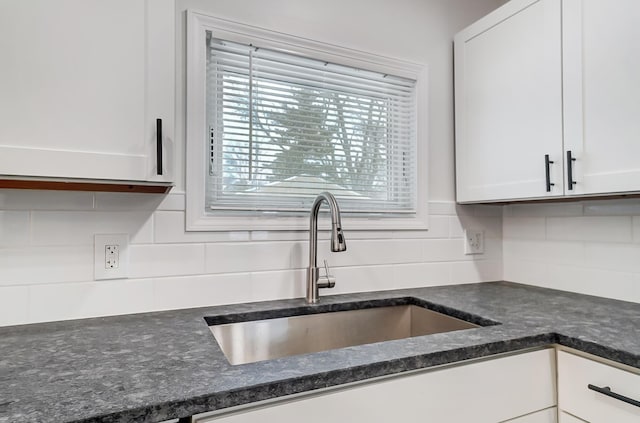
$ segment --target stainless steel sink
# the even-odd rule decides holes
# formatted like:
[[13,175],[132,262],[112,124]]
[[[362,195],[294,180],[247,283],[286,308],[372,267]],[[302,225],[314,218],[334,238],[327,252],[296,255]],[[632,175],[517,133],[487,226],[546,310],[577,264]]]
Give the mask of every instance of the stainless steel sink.
[[230,363],[235,365],[294,355],[391,340],[479,327],[480,326],[415,305],[396,305],[391,306],[313,314],[212,325],[210,329]]

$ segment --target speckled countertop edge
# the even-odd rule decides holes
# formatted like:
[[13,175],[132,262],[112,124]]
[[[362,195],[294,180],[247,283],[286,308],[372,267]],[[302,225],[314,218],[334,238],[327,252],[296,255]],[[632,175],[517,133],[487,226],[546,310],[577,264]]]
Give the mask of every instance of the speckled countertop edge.
[[236,366],[229,366],[203,319],[232,314],[255,313],[272,314],[278,310],[307,307],[302,299],[242,304],[0,328],[0,422],[147,422],[160,421],[396,373],[557,343],[628,365],[640,368],[640,304],[612,300],[504,282],[497,282],[330,296],[322,298],[323,306],[331,311],[352,302],[371,302],[392,298],[415,298],[450,314],[466,318],[472,317],[501,324],[473,329],[339,349]]

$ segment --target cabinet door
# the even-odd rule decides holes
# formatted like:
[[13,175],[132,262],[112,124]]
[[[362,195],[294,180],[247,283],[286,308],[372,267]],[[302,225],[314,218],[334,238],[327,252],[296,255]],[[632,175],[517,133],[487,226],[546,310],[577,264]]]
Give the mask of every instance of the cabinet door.
[[640,2],[636,0],[563,0],[563,20],[565,147],[576,159],[573,165],[575,185],[566,194],[591,194],[640,191],[640,91],[640,45],[637,41],[640,37]]
[[173,0],[4,0],[0,4],[0,93],[0,175],[128,180],[167,180],[166,174],[158,177],[156,166],[156,118],[163,119],[165,144],[172,138],[174,111],[174,8]]
[[[557,196],[563,195],[561,51],[561,6],[558,0],[513,0],[455,36],[455,86],[457,202],[467,202]],[[549,154],[551,187],[547,192],[545,156]]]
[[[395,377],[328,391],[230,411],[223,411],[195,417],[194,423],[242,423],[265,422],[298,423],[302,420],[308,423],[319,423],[349,421],[355,423],[384,423],[393,421],[422,423],[426,421],[492,423],[499,422],[555,406],[555,371],[553,350],[544,350],[454,367]],[[549,420],[522,420],[540,422]]]

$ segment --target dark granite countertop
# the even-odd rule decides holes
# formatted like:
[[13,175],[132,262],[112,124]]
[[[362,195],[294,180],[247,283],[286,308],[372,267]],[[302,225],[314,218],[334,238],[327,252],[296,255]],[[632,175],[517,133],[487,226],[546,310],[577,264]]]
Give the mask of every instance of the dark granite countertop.
[[501,323],[478,328],[365,345],[235,366],[228,364],[206,324],[205,317],[254,312],[274,313],[278,310],[305,306],[303,299],[232,305],[0,328],[0,422],[155,422],[270,398],[431,366],[557,343],[635,367],[640,368],[640,304],[606,299],[504,282],[497,282],[321,297],[323,307],[334,308],[349,302],[412,297],[455,315]]

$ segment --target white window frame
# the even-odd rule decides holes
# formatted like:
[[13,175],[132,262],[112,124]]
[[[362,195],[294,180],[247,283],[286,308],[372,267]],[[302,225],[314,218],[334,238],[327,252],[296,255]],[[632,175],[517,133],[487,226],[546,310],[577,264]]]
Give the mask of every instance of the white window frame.
[[186,69],[187,81],[186,104],[186,231],[308,230],[308,216],[285,216],[272,213],[259,213],[236,216],[206,212],[206,183],[209,162],[208,158],[206,104],[206,34],[211,31],[212,37],[241,43],[258,42],[263,47],[326,61],[395,75],[416,80],[416,131],[417,152],[416,213],[406,217],[386,216],[367,217],[343,215],[343,227],[347,230],[426,230],[428,226],[427,165],[428,161],[427,126],[427,66],[346,48],[269,30],[211,16],[205,13],[189,10],[187,14],[187,52]]

